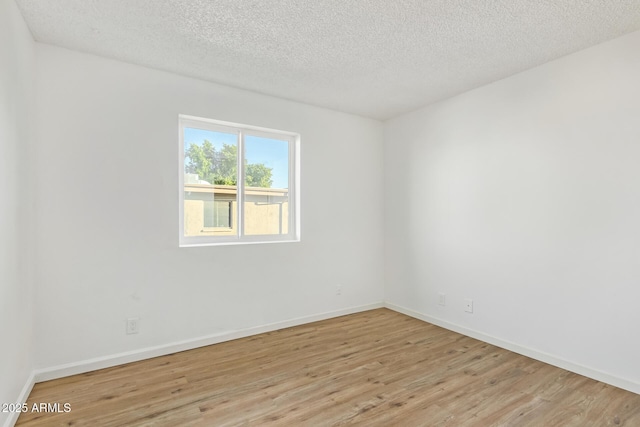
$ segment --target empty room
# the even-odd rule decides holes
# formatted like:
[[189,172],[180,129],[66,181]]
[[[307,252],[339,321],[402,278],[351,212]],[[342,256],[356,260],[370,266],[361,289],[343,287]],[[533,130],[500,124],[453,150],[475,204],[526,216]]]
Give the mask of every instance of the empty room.
[[640,95],[640,1],[599,1],[551,0],[275,1],[0,0],[0,426],[336,426],[640,426]]

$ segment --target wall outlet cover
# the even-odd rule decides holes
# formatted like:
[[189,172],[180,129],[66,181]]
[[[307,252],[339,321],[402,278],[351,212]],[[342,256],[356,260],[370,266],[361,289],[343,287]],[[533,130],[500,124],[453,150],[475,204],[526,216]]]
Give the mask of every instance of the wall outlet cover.
[[126,321],[126,333],[129,334],[137,334],[139,331],[139,318],[135,317],[136,318],[127,318]]
[[473,313],[473,300],[468,298],[466,298],[465,301],[465,312]]

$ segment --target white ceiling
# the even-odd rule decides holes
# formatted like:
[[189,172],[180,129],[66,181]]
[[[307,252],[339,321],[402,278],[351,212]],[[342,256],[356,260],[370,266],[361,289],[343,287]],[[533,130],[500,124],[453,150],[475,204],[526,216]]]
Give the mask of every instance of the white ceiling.
[[378,119],[386,119],[541,64],[567,54],[640,29],[640,0],[256,0],[16,0],[36,40],[64,47],[293,100]]

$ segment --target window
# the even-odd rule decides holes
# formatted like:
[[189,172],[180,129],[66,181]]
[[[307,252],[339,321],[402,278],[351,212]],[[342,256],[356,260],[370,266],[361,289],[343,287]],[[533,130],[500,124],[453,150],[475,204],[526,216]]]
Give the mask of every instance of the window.
[[294,133],[181,115],[179,119],[180,159],[180,246],[289,241],[299,241],[298,157],[299,135]]
[[204,202],[204,228],[222,228],[231,229],[231,201],[224,201],[214,200],[212,196],[211,199]]

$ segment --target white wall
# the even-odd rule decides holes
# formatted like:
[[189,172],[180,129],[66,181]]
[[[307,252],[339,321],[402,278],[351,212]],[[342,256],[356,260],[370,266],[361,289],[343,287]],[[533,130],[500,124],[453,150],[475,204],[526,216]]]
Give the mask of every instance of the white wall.
[[[640,343],[638,339],[640,287],[640,32],[636,32],[403,116],[385,123],[385,210],[386,301],[452,327],[535,354],[581,369],[640,393]],[[472,315],[463,311],[463,298],[473,298],[476,307]],[[446,293],[446,307],[437,305],[437,292]]]
[[[39,177],[37,218],[39,258],[37,308],[37,366],[47,368],[206,336],[383,302],[382,200],[382,124],[374,121],[39,44],[37,83],[38,136],[36,165]],[[302,179],[302,243],[184,248],[178,248],[178,113],[293,131],[301,133]],[[125,318],[129,316],[141,316],[141,334],[125,335]],[[335,284],[343,284],[342,296],[336,296]]]
[[[28,381],[33,368],[32,345],[33,341],[32,328],[32,294],[30,276],[27,272],[31,266],[28,262],[30,226],[27,222],[27,204],[29,199],[30,171],[28,164],[28,146],[31,139],[32,117],[34,44],[30,34],[13,0],[0,0],[0,296],[0,327],[2,331],[0,355],[0,403],[15,402]],[[4,425],[10,414],[0,412],[0,425]]]
[[[31,123],[33,43],[12,0],[0,0],[0,190],[3,200],[0,212],[0,325],[8,325],[0,355],[0,402],[16,400],[33,369],[32,302],[35,298],[37,369],[43,370],[184,341],[350,310],[387,300],[391,306],[529,354],[542,355],[640,393],[639,345],[635,339],[640,252],[639,140],[640,132],[640,33],[634,33],[390,121],[384,127],[385,173],[382,177],[382,124],[374,121],[38,44],[36,124]],[[302,243],[193,248],[177,248],[177,115],[181,113],[293,131],[302,133]],[[125,336],[124,319],[130,316],[141,316],[141,334]],[[475,313],[463,313],[465,297],[474,298]],[[447,306],[437,306],[437,292],[447,293]],[[32,274],[37,275],[37,295],[32,295]],[[334,295],[337,282],[343,285],[342,296]]]

